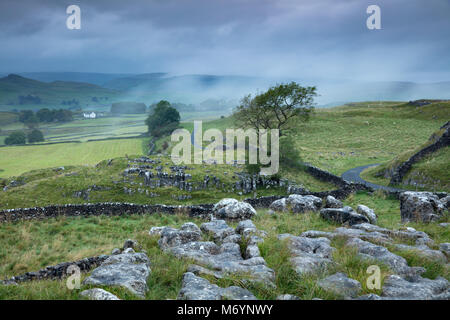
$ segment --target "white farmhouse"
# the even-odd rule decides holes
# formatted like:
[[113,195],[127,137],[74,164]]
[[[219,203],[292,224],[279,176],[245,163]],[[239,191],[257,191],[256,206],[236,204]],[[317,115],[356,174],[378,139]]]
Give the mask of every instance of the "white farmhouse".
[[96,117],[96,113],[94,112],[90,112],[92,113],[83,113],[83,117],[86,119],[95,119]]

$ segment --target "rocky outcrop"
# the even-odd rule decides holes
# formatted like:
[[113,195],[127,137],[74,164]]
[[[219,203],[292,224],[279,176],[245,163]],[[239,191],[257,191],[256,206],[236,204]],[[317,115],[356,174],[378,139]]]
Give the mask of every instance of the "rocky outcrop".
[[418,192],[408,191],[400,194],[400,208],[401,218],[402,222],[425,222],[425,223],[439,220],[439,218],[443,215],[444,207],[437,196],[432,193],[428,192]]
[[306,237],[299,237],[288,234],[282,234],[277,238],[280,240],[284,240],[288,241],[288,247],[292,256],[290,260],[296,272],[300,275],[324,272],[332,265],[332,253],[334,249],[330,245],[330,240],[322,237],[314,239]]
[[301,236],[313,238],[321,237],[325,237],[329,239],[333,239],[337,236],[341,236],[349,238],[357,238],[378,244],[382,244],[384,245],[393,243],[395,238],[399,241],[415,241],[417,245],[428,244],[432,244],[434,243],[426,233],[409,227],[404,230],[391,230],[367,223],[363,223],[361,224],[354,225],[349,228],[343,227],[336,228],[333,232],[329,232],[310,230],[301,234]]
[[371,243],[367,241],[362,240],[358,238],[351,238],[347,241],[347,245],[351,246],[356,248],[360,257],[367,259],[381,262],[387,265],[391,269],[398,274],[406,276],[414,275],[423,273],[425,270],[424,268],[416,267],[409,267],[405,259],[391,252],[386,248],[382,246]]
[[351,207],[347,206],[343,208],[325,208],[320,211],[320,216],[324,219],[335,223],[353,225],[363,223],[369,223],[369,219],[365,216],[361,214],[356,213]]
[[[117,286],[126,288],[132,293],[144,299],[146,293],[148,290],[147,279],[150,274],[150,262],[146,254],[131,252],[129,253],[123,253],[111,256],[107,259],[86,278],[83,282],[83,284],[99,285],[104,286]],[[128,247],[125,251],[130,249]]]
[[377,224],[377,220],[378,218],[373,209],[370,208],[364,205],[361,205],[361,204],[357,206],[357,213],[358,213],[364,216],[368,219],[371,224]]
[[318,281],[317,283],[319,287],[336,295],[341,297],[348,298],[354,298],[358,296],[362,290],[361,284],[356,280],[347,277],[347,275],[343,273],[336,273]]
[[272,203],[269,208],[275,211],[280,211],[285,212],[290,211],[294,213],[298,213],[313,212],[317,211],[321,208],[322,204],[322,199],[318,197],[311,195],[303,195],[293,194],[288,197],[277,200]]
[[446,263],[447,259],[446,255],[442,252],[438,250],[434,250],[430,249],[427,245],[418,245],[414,246],[403,244],[395,244],[396,249],[403,251],[411,251],[418,256],[426,259],[435,261],[438,263]]
[[424,278],[417,276],[407,279],[404,278],[397,275],[390,275],[384,281],[382,292],[382,297],[389,299],[414,300],[450,300],[450,284],[446,279],[439,277],[434,280]]
[[330,195],[326,197],[325,204],[325,208],[343,208],[343,204],[341,201]]
[[222,288],[214,284],[212,284],[207,280],[196,275],[190,272],[187,272],[183,275],[182,286],[177,298],[179,300],[257,300],[255,296],[249,291],[243,288],[236,286],[231,286],[226,288]]
[[[161,249],[172,254],[177,257],[188,259],[196,263],[189,268],[191,272],[198,276],[205,275],[211,275],[217,278],[221,278],[230,274],[243,276],[247,281],[254,282],[259,282],[269,286],[274,286],[275,275],[273,270],[267,267],[266,263],[260,255],[257,244],[263,241],[265,233],[257,229],[250,220],[245,220],[240,222],[235,230],[229,227],[224,220],[213,220],[204,224],[199,229],[194,223],[189,223],[182,225],[180,229],[166,227],[161,230],[155,229],[151,233],[156,236],[160,234],[159,244]],[[213,238],[213,241],[203,241],[204,236]],[[243,254],[241,251],[241,246],[245,249]]]
[[257,214],[255,209],[249,204],[245,202],[241,202],[235,199],[227,198],[223,199],[214,205],[213,209],[213,213],[215,217],[220,219],[235,220],[240,220],[249,219]]

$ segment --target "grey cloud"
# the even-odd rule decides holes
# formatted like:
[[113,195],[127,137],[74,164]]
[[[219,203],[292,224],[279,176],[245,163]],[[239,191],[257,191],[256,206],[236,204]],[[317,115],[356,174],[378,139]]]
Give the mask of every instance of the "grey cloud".
[[[446,0],[338,0],[139,0],[129,1],[85,0],[69,1],[51,0],[37,1],[25,0],[21,1],[3,0],[0,4],[0,40],[9,49],[0,51],[0,71],[86,71],[139,73],[161,71],[176,73],[242,74],[278,77],[309,77],[385,80],[438,81],[450,79],[450,68],[448,56],[450,49],[450,2]],[[65,8],[70,4],[79,4],[82,10],[82,30],[70,31],[65,28]],[[365,27],[367,5],[377,3],[382,9],[382,30],[370,31]]]

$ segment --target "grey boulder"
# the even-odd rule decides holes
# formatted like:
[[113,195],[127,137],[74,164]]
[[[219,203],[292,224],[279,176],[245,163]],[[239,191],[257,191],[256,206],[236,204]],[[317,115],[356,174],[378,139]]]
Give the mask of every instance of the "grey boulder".
[[325,208],[343,208],[343,204],[341,201],[330,195],[329,194],[326,198],[325,203]]
[[179,300],[256,300],[256,297],[249,291],[240,287],[234,286],[226,288],[222,288],[214,284],[212,284],[207,280],[196,275],[190,272],[187,272],[183,275],[182,286],[177,298]]
[[80,295],[86,297],[91,300],[120,300],[118,297],[111,293],[103,289],[98,288],[95,288],[91,289],[85,290],[80,293]]
[[349,278],[348,278],[346,274],[342,273],[337,273],[320,280],[317,282],[318,286],[325,290],[333,293],[341,297],[348,297],[353,298],[357,297],[360,292],[362,291],[362,287],[359,281]]
[[277,239],[288,241],[288,247],[292,256],[290,260],[293,265],[295,271],[300,275],[323,272],[327,270],[327,268],[333,264],[332,259],[332,254],[335,249],[330,246],[330,240],[326,238],[316,238],[298,237],[288,234],[281,234]]
[[437,196],[430,192],[417,192],[407,191],[400,194],[400,204],[401,218],[402,222],[428,222],[437,221],[442,215],[444,210],[444,206],[441,202]]
[[212,220],[214,221],[203,223],[200,227],[201,231],[206,234],[210,235],[213,237],[214,241],[221,242],[226,238],[235,234],[235,232],[233,228],[229,227],[225,221],[223,220]]
[[350,207],[347,206],[343,208],[325,208],[320,211],[320,216],[324,219],[333,222],[341,224],[347,224],[351,226],[357,224],[366,223],[370,223],[369,219],[365,216],[357,213]]
[[83,284],[87,284],[107,286],[115,286],[124,287],[134,294],[143,298],[148,288],[146,281],[151,271],[149,265],[150,263],[148,257],[143,253],[123,253],[121,254],[111,256],[106,260],[97,268],[93,270],[90,276],[83,281]]
[[356,212],[368,218],[369,222],[372,224],[376,225],[377,223],[377,216],[374,211],[374,210],[364,205],[358,205],[357,208]]
[[215,217],[220,219],[239,220],[250,219],[258,213],[256,211],[249,203],[237,201],[236,199],[232,199],[226,198],[228,199],[223,199],[216,204],[213,208],[213,213]]
[[391,275],[384,279],[384,283],[382,291],[382,297],[386,297],[390,299],[420,300],[442,299],[446,300],[450,299],[449,283],[446,279],[439,277],[434,280],[423,278],[419,276],[407,280],[404,278],[397,275]]

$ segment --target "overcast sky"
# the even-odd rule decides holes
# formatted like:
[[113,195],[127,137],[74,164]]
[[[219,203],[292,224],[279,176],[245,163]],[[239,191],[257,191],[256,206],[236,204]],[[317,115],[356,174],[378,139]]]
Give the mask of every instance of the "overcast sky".
[[[70,71],[124,73],[169,72],[175,74],[229,74],[258,76],[371,80],[394,80],[427,82],[450,81],[450,0],[150,0],[82,0],[0,0],[0,72]],[[66,26],[66,7],[75,3],[81,7],[81,30],[68,30]],[[371,3],[381,7],[381,30],[368,30],[366,26],[366,9]]]

